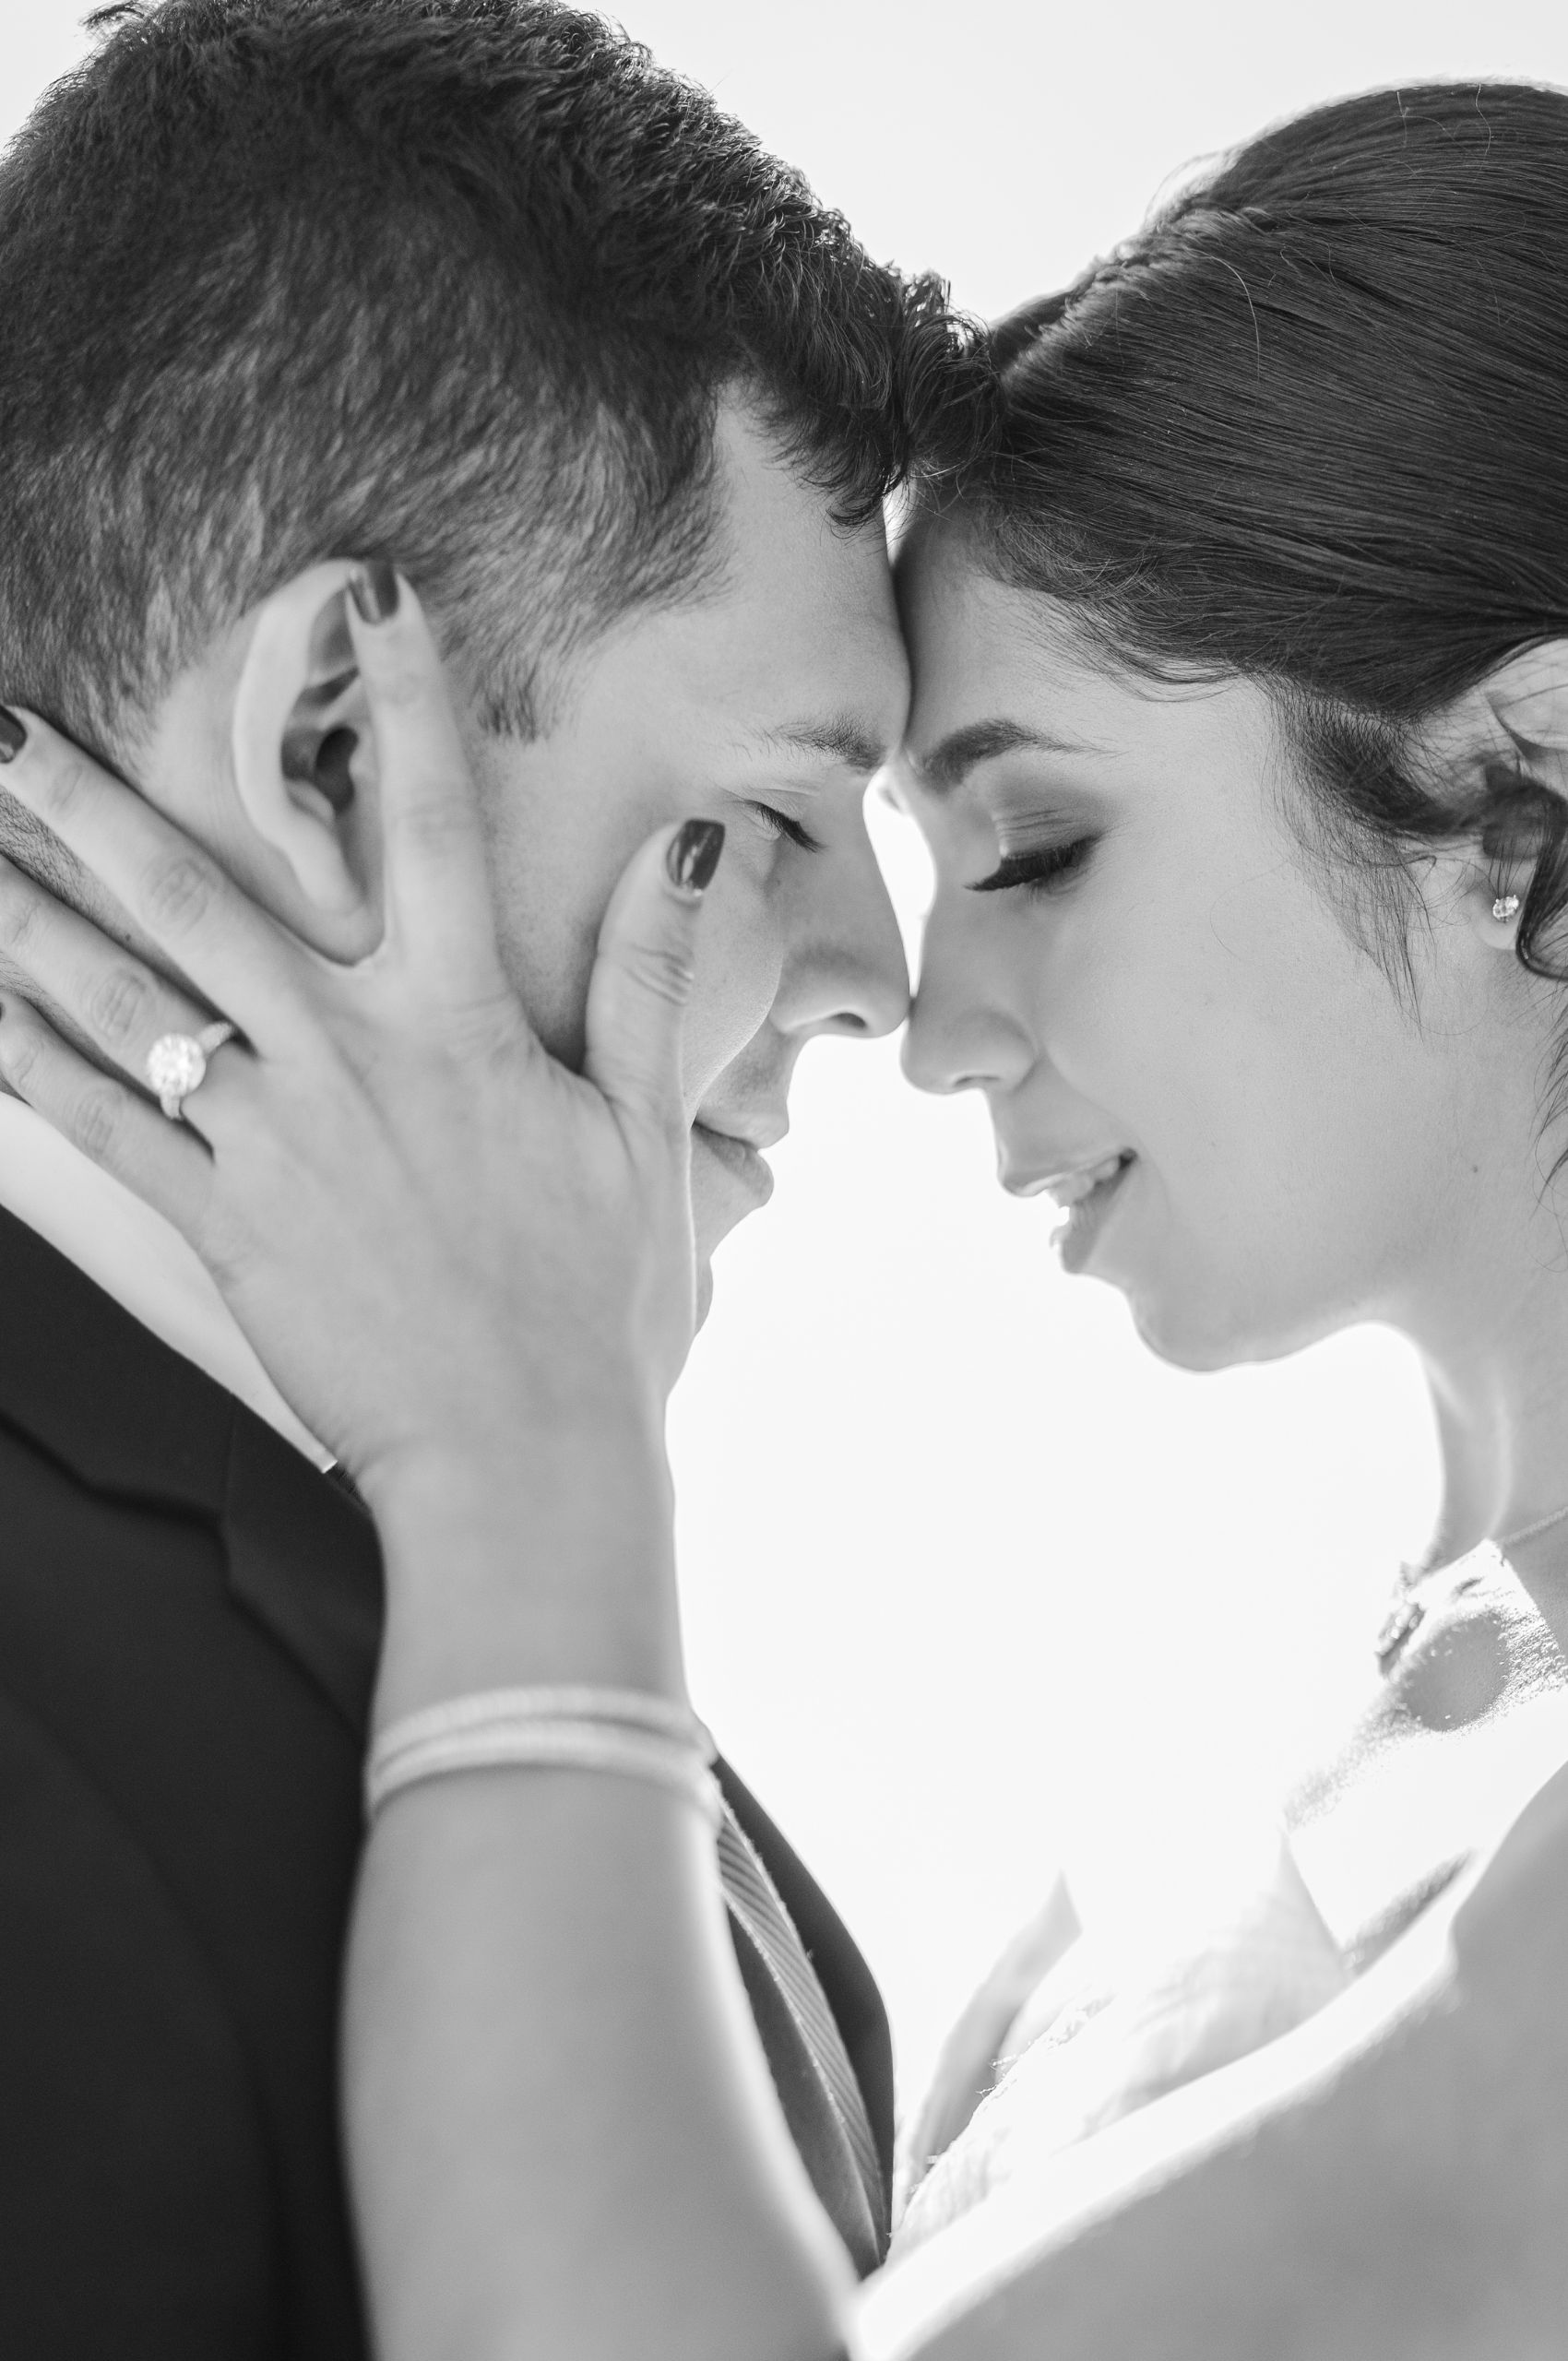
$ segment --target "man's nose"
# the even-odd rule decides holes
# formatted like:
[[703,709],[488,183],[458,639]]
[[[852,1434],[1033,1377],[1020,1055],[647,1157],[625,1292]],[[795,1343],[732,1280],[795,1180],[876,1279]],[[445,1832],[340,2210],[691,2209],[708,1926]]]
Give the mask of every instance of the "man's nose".
[[922,949],[921,977],[902,1049],[903,1072],[915,1087],[936,1095],[969,1089],[1012,1089],[1029,1073],[1037,1056],[1028,1031],[1007,1006],[1000,979],[989,974],[984,944],[951,920],[940,894],[928,919]]
[[909,1008],[909,979],[898,923],[871,842],[862,826],[852,842],[837,844],[798,867],[799,890],[790,917],[791,946],[773,1018],[780,1030],[800,1035],[835,1033],[867,1038],[885,1037],[903,1024]]

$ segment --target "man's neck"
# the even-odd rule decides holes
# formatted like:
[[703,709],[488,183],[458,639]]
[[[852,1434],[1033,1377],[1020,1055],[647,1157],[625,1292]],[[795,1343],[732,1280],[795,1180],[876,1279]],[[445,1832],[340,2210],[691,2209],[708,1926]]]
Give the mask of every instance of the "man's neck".
[[164,1343],[243,1401],[319,1467],[331,1465],[331,1455],[311,1436],[272,1383],[192,1247],[164,1218],[69,1145],[42,1118],[13,1097],[0,1093],[0,1204],[28,1225]]

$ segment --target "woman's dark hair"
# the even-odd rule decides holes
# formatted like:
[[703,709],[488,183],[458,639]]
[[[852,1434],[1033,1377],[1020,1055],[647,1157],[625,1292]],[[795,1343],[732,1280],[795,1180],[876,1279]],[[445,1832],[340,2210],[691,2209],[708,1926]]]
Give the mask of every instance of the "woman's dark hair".
[[1545,945],[1568,904],[1568,809],[1517,759],[1468,781],[1443,778],[1420,757],[1419,727],[1515,651],[1568,629],[1568,95],[1520,85],[1485,84],[1380,91],[1316,109],[1241,147],[1067,291],[1016,311],[993,335],[1003,410],[998,438],[968,478],[963,505],[987,565],[1010,583],[1065,601],[1097,647],[1145,673],[1238,672],[1272,692],[1309,786],[1308,838],[1366,869],[1403,954],[1408,857],[1422,846],[1473,836],[1488,858],[1534,856],[1516,942],[1526,967],[1562,979]]

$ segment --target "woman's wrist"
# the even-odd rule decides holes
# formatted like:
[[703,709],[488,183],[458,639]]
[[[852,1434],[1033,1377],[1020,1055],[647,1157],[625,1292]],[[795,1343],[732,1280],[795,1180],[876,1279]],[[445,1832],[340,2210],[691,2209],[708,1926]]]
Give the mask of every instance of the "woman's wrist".
[[673,1499],[659,1417],[633,1402],[603,1403],[594,1422],[426,1440],[370,1473],[363,1487],[380,1534],[386,1572],[387,1624],[374,1712],[377,1724],[446,1697],[503,1685],[576,1681],[640,1689],[678,1700],[684,1697],[674,1574]]

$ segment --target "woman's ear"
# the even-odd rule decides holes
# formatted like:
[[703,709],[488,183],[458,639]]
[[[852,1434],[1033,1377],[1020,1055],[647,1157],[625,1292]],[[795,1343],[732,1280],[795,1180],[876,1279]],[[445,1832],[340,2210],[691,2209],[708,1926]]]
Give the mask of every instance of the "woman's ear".
[[1493,948],[1513,951],[1518,921],[1542,846],[1543,798],[1556,797],[1568,819],[1568,639],[1544,641],[1507,658],[1461,701],[1454,718],[1470,740],[1469,758],[1481,771],[1516,775],[1525,792],[1500,800],[1499,818],[1485,825],[1482,840],[1483,860],[1475,864],[1467,891],[1467,912],[1481,939]]
[[1558,638],[1540,643],[1508,658],[1480,686],[1499,729],[1519,758],[1522,766],[1543,784],[1568,800],[1568,639]]
[[234,777],[241,802],[255,833],[282,854],[310,904],[326,914],[345,914],[362,908],[372,892],[374,763],[374,733],[344,610],[350,561],[335,560],[313,567],[282,587],[257,609],[233,699],[231,737]]

